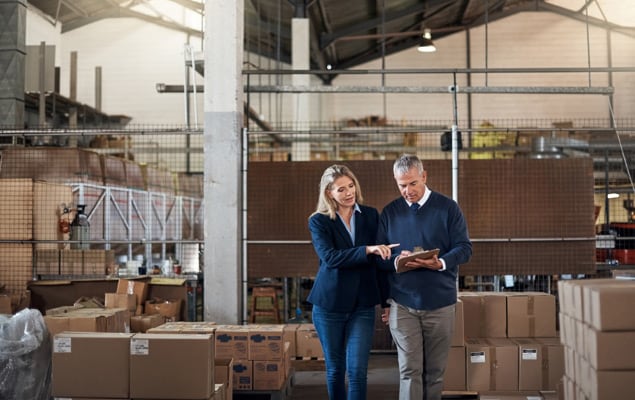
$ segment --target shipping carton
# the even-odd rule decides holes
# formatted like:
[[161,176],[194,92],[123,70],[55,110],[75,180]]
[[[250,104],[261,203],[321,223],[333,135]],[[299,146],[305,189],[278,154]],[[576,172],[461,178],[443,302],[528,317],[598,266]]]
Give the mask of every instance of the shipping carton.
[[541,344],[533,339],[516,338],[512,340],[518,345],[519,375],[519,390],[524,391],[536,390],[537,391],[542,389],[543,377],[543,353]]
[[233,364],[233,391],[249,391],[253,389],[253,361],[248,360],[244,359],[234,359]]
[[467,386],[467,390],[484,391],[513,391],[518,390],[518,375],[519,371],[518,360],[518,346],[511,340],[503,338],[498,338],[482,339],[467,339],[466,346]]
[[588,286],[583,289],[584,302],[585,306],[584,313],[584,321],[599,331],[635,331],[635,313],[633,309],[635,306],[635,281],[618,281],[622,283],[616,285]]
[[214,369],[215,383],[223,385],[225,388],[225,397],[229,400],[233,399],[233,359],[222,359],[216,358],[214,362]]
[[249,359],[249,332],[246,327],[238,325],[217,325],[215,333],[215,353],[217,358],[232,358],[235,360],[245,360]]
[[164,319],[161,315],[157,314],[151,315],[145,315],[131,316],[130,327],[131,332],[136,333],[144,333],[150,330],[163,324]]
[[459,297],[463,303],[464,320],[465,338],[503,338],[507,337],[506,329],[507,323],[506,296],[501,294],[478,292],[460,292]]
[[460,347],[452,346],[450,350],[443,380],[443,391],[466,391],[466,350],[465,346],[458,346]]
[[591,327],[585,326],[586,350],[585,357],[595,370],[635,370],[635,331],[609,332],[597,331]]
[[556,337],[556,313],[555,296],[546,293],[530,292],[524,292],[522,293],[512,293],[507,296],[507,334],[509,338],[518,337]]
[[[248,327],[249,331],[249,359],[253,361],[258,360],[282,360],[284,347],[283,337],[284,325],[251,325]],[[255,363],[254,365],[254,372],[255,370]]]
[[534,339],[542,346],[542,355],[543,359],[542,366],[542,384],[541,390],[550,391],[555,391],[565,372],[564,359],[564,347],[560,342],[558,338],[538,338]]
[[317,333],[313,324],[301,324],[296,332],[296,357],[311,358],[322,358],[324,357],[322,348]]
[[100,398],[129,398],[129,354],[131,334],[123,333],[76,333],[64,332],[54,336],[53,343],[51,388],[53,396],[68,398],[81,397]]
[[212,396],[214,389],[214,358],[213,335],[199,334],[145,334],[141,333],[135,335],[130,341],[130,397],[142,399],[164,399],[168,398],[189,399],[207,399]]
[[465,342],[464,316],[464,309],[462,300],[458,298],[455,308],[455,317],[454,330],[451,345],[455,347],[464,346]]

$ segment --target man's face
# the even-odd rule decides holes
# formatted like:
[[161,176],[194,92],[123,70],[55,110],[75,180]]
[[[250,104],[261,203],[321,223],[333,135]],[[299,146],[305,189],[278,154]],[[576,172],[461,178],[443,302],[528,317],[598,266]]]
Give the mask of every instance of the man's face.
[[408,201],[412,203],[418,202],[424,196],[427,175],[425,169],[421,175],[416,168],[411,168],[407,173],[399,175],[395,175],[395,180],[402,196]]

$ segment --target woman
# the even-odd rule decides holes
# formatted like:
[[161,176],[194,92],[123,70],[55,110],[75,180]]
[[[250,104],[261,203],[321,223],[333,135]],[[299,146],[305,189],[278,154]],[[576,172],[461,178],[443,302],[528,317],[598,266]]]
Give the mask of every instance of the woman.
[[385,302],[386,295],[380,294],[380,287],[386,287],[380,271],[374,266],[373,257],[390,258],[392,245],[374,245],[379,219],[377,209],[361,205],[362,195],[358,180],[347,166],[333,165],[325,170],[321,179],[317,209],[309,218],[309,227],[312,237],[312,242],[319,259],[319,268],[314,285],[307,299],[313,305],[312,318],[325,355],[327,387],[330,400],[346,400],[345,375],[348,371],[348,400],[366,400],[368,360],[372,344],[376,305]]

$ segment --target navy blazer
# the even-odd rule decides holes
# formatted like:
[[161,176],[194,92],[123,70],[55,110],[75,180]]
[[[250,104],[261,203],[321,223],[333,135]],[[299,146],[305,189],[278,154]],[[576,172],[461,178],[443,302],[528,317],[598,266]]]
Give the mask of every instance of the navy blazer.
[[323,308],[329,312],[352,312],[357,307],[370,307],[381,303],[384,296],[380,295],[380,282],[385,274],[377,268],[376,261],[379,257],[375,255],[366,255],[366,245],[375,245],[379,219],[379,214],[377,210],[371,207],[359,205],[361,212],[356,212],[355,219],[355,242],[354,244],[344,224],[338,216],[335,220],[330,219],[328,215],[314,214],[309,219],[309,229],[311,233],[313,246],[319,258],[319,269],[312,289],[307,300],[311,303]]

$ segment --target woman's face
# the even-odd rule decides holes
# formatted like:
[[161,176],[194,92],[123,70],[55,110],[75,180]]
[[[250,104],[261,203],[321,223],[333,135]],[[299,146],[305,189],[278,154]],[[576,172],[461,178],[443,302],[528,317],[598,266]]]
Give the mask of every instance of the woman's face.
[[331,186],[330,190],[327,191],[330,198],[331,198],[337,203],[338,207],[353,207],[356,201],[356,190],[355,185],[352,179],[346,176],[343,176],[336,179]]

